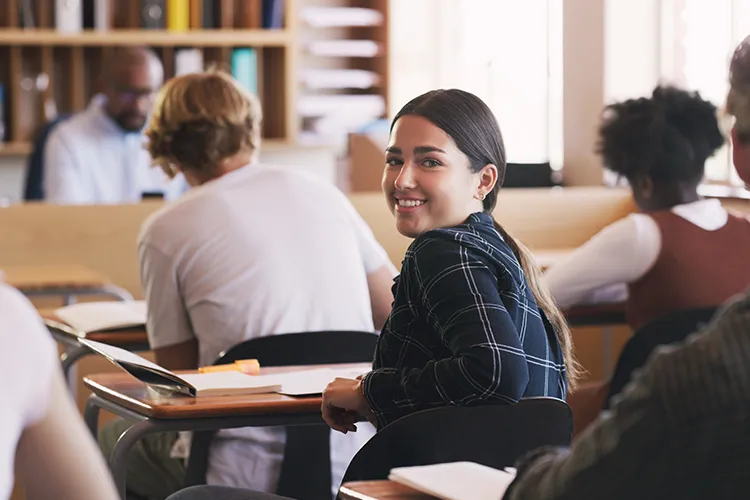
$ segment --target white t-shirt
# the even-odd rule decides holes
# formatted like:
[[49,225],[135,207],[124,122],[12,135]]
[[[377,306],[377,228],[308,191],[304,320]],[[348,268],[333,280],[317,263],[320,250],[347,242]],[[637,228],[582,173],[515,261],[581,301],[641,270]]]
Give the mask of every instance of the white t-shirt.
[[55,344],[35,309],[20,292],[0,282],[0,342],[4,355],[0,367],[0,384],[4,407],[0,411],[0,499],[9,498],[14,481],[14,462],[17,444],[24,429],[38,422],[45,416],[49,404],[52,375],[58,365]]
[[144,192],[162,192],[167,199],[174,199],[187,189],[187,184],[181,175],[170,181],[160,168],[152,166],[152,161],[144,146],[144,136],[140,133],[126,133],[103,111],[105,101],[103,96],[97,94],[85,110],[59,123],[51,132],[45,144],[44,157],[44,192],[46,202],[61,204],[100,204],[135,203],[140,201]]
[[[636,213],[607,226],[569,256],[549,268],[545,273],[543,279],[560,308],[586,303],[620,302],[627,298],[627,285],[640,279],[654,266],[661,251],[661,232],[656,222],[649,215]],[[718,199],[705,199],[694,202],[675,206],[670,210],[675,214],[703,229],[714,232],[727,224],[728,214]]]
[[[143,288],[148,305],[148,329],[151,348],[160,348],[198,338],[200,365],[211,365],[222,351],[247,339],[275,334],[322,330],[351,330],[374,331],[367,274],[390,264],[387,255],[347,198],[331,184],[310,174],[250,164],[194,189],[147,219],[138,240]],[[283,455],[284,433],[282,428],[228,430],[219,433],[212,448],[208,478],[209,484],[224,484],[274,492]],[[353,454],[369,436],[364,424],[358,433],[345,435],[332,434],[332,464],[336,486]]]

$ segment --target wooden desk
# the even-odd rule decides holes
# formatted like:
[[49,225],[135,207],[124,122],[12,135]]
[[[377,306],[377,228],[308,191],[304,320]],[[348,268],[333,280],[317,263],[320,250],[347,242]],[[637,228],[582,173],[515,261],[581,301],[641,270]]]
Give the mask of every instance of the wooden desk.
[[80,265],[36,265],[34,266],[3,266],[0,270],[0,274],[5,282],[18,289],[23,293],[30,296],[46,295],[65,296],[67,302],[71,302],[74,295],[103,295],[112,297],[119,300],[132,300],[132,296],[126,291],[112,284],[106,276]]
[[422,493],[402,484],[386,480],[381,480],[377,481],[372,481],[350,482],[343,485],[339,491],[339,500],[434,500],[436,497]]
[[[118,439],[110,457],[110,468],[123,499],[125,495],[127,453],[137,441],[147,434],[156,432],[215,430],[246,427],[285,426],[322,423],[320,409],[322,401],[321,395],[306,397],[292,397],[276,394],[257,394],[251,395],[195,398],[179,395],[163,395],[157,393],[138,380],[126,373],[108,373],[84,377],[84,383],[93,393],[88,399],[84,412],[84,419],[93,435],[97,437],[99,412],[102,408],[134,423]],[[310,367],[261,368],[261,374],[291,372]],[[336,365],[342,367],[362,367],[363,371],[371,369],[369,364],[356,364]],[[315,365],[318,369],[324,365]]]

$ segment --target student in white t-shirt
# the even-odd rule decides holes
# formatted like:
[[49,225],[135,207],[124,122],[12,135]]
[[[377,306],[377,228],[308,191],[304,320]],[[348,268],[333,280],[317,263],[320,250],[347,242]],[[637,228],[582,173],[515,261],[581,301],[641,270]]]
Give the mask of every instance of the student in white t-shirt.
[[[150,154],[171,175],[181,172],[193,188],[179,200],[163,208],[144,223],[138,242],[142,283],[148,307],[148,329],[150,344],[160,365],[170,369],[189,369],[212,364],[221,352],[245,340],[266,335],[322,330],[379,331],[390,311],[392,281],[397,272],[372,233],[345,196],[330,183],[308,174],[256,164],[259,142],[261,111],[256,100],[222,72],[183,75],[168,82],[158,97],[148,133]],[[285,434],[283,428],[258,428],[222,431],[215,437],[209,459],[208,482],[275,492],[282,459]],[[180,488],[184,472],[184,462],[170,457],[188,446],[173,433],[155,436],[132,455],[128,484],[134,493],[147,498],[161,498]],[[359,433],[331,436],[333,486],[336,490],[350,459],[375,429],[364,423]],[[103,430],[99,440],[107,453],[124,423]]]
[[89,500],[114,500],[118,497],[108,470],[69,395],[60,367],[55,344],[32,305],[21,293],[0,282],[0,341],[4,354],[0,369],[0,393],[2,397],[2,409],[0,413],[0,499],[8,499],[13,488],[15,472],[27,500],[45,500],[53,498]]
[[633,214],[606,227],[567,258],[550,268],[543,277],[557,303],[563,308],[582,303],[617,301],[627,299],[629,323],[636,328],[657,317],[676,310],[717,305],[733,295],[742,291],[750,279],[750,267],[744,257],[750,250],[750,227],[745,220],[729,215],[717,199],[701,199],[696,190],[704,175],[704,164],[724,142],[717,119],[715,106],[697,94],[671,87],[657,87],[649,98],[632,99],[610,105],[605,109],[603,122],[600,128],[598,149],[606,168],[627,179],[641,213]]

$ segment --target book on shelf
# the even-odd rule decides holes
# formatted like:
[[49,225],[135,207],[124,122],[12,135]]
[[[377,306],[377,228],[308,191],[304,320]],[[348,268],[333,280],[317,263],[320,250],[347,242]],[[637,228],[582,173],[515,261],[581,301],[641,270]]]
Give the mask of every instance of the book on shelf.
[[81,333],[101,332],[138,327],[145,327],[147,316],[147,307],[145,301],[101,301],[99,302],[82,302],[59,308],[54,311],[55,316],[61,321]]
[[291,372],[256,375],[248,374],[236,369],[231,369],[201,373],[176,374],[136,354],[121,348],[82,338],[81,343],[107,359],[158,392],[165,393],[177,393],[195,397],[242,395],[251,394],[269,394],[274,393],[292,396],[308,396],[321,394],[327,385],[337,377],[349,378],[353,379],[371,369],[371,365],[367,363],[337,367],[306,368]]
[[216,22],[218,11],[218,2],[214,2],[214,0],[198,0],[195,8],[190,10],[191,22],[191,26],[194,27],[198,26],[204,29],[212,29],[216,27]]
[[408,486],[416,490],[443,500],[501,500],[508,488],[515,478],[516,470],[508,467],[503,471],[472,462],[453,462],[453,463],[395,468],[390,471],[389,480]]
[[99,31],[108,31],[111,27],[111,7],[110,0],[83,0],[83,29],[93,29]]
[[55,26],[57,30],[62,33],[77,33],[82,31],[83,25],[83,9],[82,0],[56,0],[55,5]]
[[237,48],[232,51],[231,60],[232,76],[243,86],[250,92],[258,97],[258,58],[257,51],[252,48]]
[[98,31],[108,31],[111,27],[112,12],[110,0],[94,0],[94,29]]
[[204,70],[204,62],[202,50],[193,48],[191,49],[178,49],[175,53],[175,76],[179,76],[184,74],[200,72]]
[[36,27],[35,15],[34,11],[33,0],[21,0],[19,8],[19,24],[22,28],[27,29],[32,29]]
[[266,29],[279,29],[283,27],[284,7],[284,0],[263,0],[262,11],[262,26]]
[[346,27],[358,27],[377,26],[383,23],[384,18],[382,13],[377,10],[373,9],[353,7],[336,7],[310,6],[302,9],[300,15],[302,20],[312,27],[319,28]]
[[311,55],[323,57],[358,57],[367,58],[376,57],[380,52],[380,47],[378,43],[372,40],[318,40],[307,43],[307,50]]
[[140,24],[143,29],[165,29],[165,0],[140,0]]
[[188,31],[190,27],[190,4],[189,0],[167,0],[166,9],[166,27],[168,31],[177,32],[181,32]]
[[245,0],[239,3],[239,12],[236,17],[239,22],[239,27],[245,29],[254,29],[261,28],[263,24],[263,0]]

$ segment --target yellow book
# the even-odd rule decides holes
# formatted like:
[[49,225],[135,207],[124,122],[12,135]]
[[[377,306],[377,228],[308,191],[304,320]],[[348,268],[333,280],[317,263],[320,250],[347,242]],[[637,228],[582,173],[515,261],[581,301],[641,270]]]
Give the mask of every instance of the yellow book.
[[167,31],[189,31],[190,9],[190,0],[167,0]]

